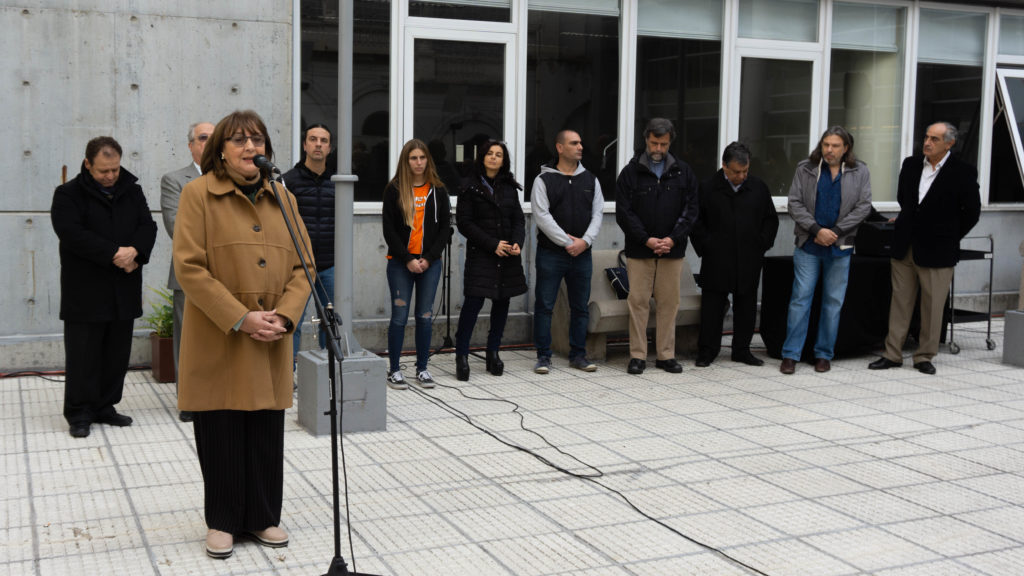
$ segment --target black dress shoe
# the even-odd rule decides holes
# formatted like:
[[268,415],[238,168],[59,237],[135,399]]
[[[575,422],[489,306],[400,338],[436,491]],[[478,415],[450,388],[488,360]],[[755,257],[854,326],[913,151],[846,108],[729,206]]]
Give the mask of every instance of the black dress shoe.
[[670,373],[681,373],[683,370],[682,366],[679,364],[675,358],[672,358],[667,360],[656,360],[655,364],[656,368],[658,368]]
[[628,365],[627,372],[635,375],[643,373],[646,367],[646,361],[642,359],[635,358],[631,358]]
[[468,361],[468,355],[460,354],[455,354],[456,372],[456,376],[458,381],[469,381],[470,369]]
[[[485,367],[486,371],[495,376],[501,376],[503,373],[504,365],[503,361],[499,358],[497,350],[487,350],[485,358],[486,365]],[[467,373],[468,375],[468,368]]]
[[79,438],[84,438],[90,435],[90,423],[74,423],[70,425],[69,433],[72,437]]
[[97,423],[105,424],[113,426],[122,427],[130,426],[133,422],[133,418],[116,412],[105,416],[97,418],[93,421]]
[[872,370],[881,370],[898,367],[902,366],[902,362],[894,362],[883,356],[877,360],[869,364],[868,368]]
[[733,361],[752,366],[763,366],[764,361],[756,357],[748,350],[732,354],[731,358]]
[[914,363],[913,367],[922,373],[929,375],[933,375],[936,373],[936,369],[933,364],[929,361],[924,361],[922,362]]
[[707,367],[711,365],[713,359],[705,357],[698,357],[695,363],[695,366],[700,367]]
[[179,420],[182,422],[192,422],[194,419],[194,413],[191,411],[179,411]]

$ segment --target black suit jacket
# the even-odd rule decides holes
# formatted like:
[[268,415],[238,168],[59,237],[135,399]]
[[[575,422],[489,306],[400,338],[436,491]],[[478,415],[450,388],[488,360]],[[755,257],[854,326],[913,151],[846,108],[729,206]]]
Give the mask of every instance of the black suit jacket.
[[923,201],[919,203],[919,184],[923,169],[924,155],[915,155],[905,159],[900,172],[897,195],[901,210],[896,220],[892,251],[893,259],[903,259],[911,247],[915,264],[922,267],[939,268],[955,266],[959,258],[959,242],[978,222],[980,215],[980,195],[976,169],[951,155],[938,173]]
[[779,222],[769,189],[761,179],[750,175],[735,193],[721,169],[699,185],[699,214],[690,235],[695,252],[701,257],[700,284],[703,289],[744,294],[755,293],[759,283],[764,253],[774,245]]

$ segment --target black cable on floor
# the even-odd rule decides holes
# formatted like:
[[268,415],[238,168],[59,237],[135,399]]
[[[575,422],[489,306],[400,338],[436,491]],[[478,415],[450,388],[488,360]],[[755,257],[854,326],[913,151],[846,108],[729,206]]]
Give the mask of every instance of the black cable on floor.
[[411,382],[408,389],[460,419],[504,445],[529,455],[553,469],[573,477],[590,482],[617,496],[641,516],[659,525],[680,537],[716,555],[729,562],[760,576],[769,576],[768,574],[730,555],[720,549],[700,541],[688,535],[643,511],[619,490],[597,481],[605,475],[600,469],[583,461],[552,444],[545,436],[525,426],[524,415],[520,410],[520,406],[513,401],[501,398],[486,398],[470,396],[460,387],[437,383],[438,387],[455,390],[466,399],[509,404],[513,407],[512,411],[519,416],[519,424],[521,429],[538,437],[546,444],[558,452],[578,462],[586,468],[595,471],[591,473],[582,473],[574,472],[556,464],[531,449],[502,438],[494,432],[485,428],[473,421],[472,417],[442,399],[428,393]]

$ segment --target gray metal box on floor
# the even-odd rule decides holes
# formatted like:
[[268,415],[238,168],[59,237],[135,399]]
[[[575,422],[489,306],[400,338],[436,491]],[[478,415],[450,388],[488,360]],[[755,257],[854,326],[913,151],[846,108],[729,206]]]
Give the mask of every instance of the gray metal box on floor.
[[[386,430],[386,360],[362,350],[345,358],[341,365],[339,387],[341,400],[341,433]],[[325,413],[329,410],[328,364],[326,351],[315,350],[300,352],[297,359],[298,369],[298,422],[310,433],[318,436],[330,433],[330,417]]]
[[1024,366],[1024,311],[1006,310],[1004,319],[1003,363],[1018,366]]

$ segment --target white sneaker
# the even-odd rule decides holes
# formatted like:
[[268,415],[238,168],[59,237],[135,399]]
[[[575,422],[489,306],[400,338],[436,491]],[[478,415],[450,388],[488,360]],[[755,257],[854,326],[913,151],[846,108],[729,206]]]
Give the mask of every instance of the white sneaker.
[[397,390],[404,390],[408,388],[408,386],[401,371],[400,370],[396,370],[387,377],[387,385],[391,388]]
[[422,370],[417,374],[417,378],[415,382],[417,384],[422,388],[427,389],[435,387],[435,382],[432,377],[428,370]]

